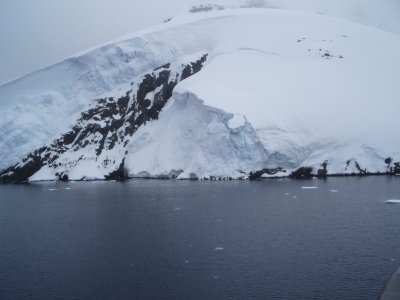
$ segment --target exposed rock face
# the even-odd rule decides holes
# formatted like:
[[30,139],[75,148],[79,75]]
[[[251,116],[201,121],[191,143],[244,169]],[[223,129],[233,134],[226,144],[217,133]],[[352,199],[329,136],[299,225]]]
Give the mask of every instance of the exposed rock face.
[[[170,97],[175,86],[181,81],[200,71],[207,58],[205,53],[200,59],[187,65],[181,66],[176,69],[172,69],[170,64],[164,65],[146,74],[139,79],[137,84],[131,83],[131,89],[126,91],[125,95],[116,99],[112,97],[94,100],[91,109],[83,112],[72,129],[50,144],[32,152],[18,164],[9,168],[0,174],[1,182],[5,183],[26,181],[43,167],[47,166],[56,171],[56,179],[63,180],[69,180],[71,170],[83,161],[94,161],[97,168],[106,168],[109,174],[104,177],[108,179],[122,179],[124,175],[124,155],[128,153],[125,148],[131,136],[148,121],[157,120],[160,112]],[[116,148],[120,154],[118,159],[114,158],[111,160],[108,156],[108,151]]]
[[301,179],[308,179],[313,177],[312,173],[313,169],[310,167],[300,167],[300,168],[290,174],[291,179],[292,178]]
[[393,159],[390,157],[389,157],[385,159],[385,163],[387,164],[387,174],[394,175],[400,174],[400,162],[393,162]]
[[200,71],[205,61],[206,61],[207,55],[204,55],[202,58],[193,63],[193,62],[185,67],[183,69],[181,77],[181,81]]
[[322,168],[317,171],[317,176],[323,178],[325,178],[326,177],[328,172],[327,173],[327,169],[328,161],[323,161],[325,162],[321,164],[321,166]]

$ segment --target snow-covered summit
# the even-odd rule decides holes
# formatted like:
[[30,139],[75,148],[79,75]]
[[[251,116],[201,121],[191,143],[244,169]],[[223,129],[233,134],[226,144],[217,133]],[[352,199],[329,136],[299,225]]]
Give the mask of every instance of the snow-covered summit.
[[110,176],[199,178],[208,177],[246,177],[258,170],[272,173],[302,169],[321,175],[332,174],[390,172],[399,172],[400,150],[398,118],[400,87],[398,80],[400,76],[400,36],[363,25],[335,18],[297,11],[246,8],[242,9],[219,9],[197,14],[189,13],[178,16],[165,23],[84,52],[21,78],[0,86],[0,170],[4,170],[2,177],[4,181],[66,178],[73,179],[103,179]]

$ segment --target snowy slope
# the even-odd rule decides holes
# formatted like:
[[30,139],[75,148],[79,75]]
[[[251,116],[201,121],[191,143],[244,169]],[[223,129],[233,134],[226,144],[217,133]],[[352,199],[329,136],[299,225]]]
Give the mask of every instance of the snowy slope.
[[[280,168],[291,170],[301,167],[311,167],[314,174],[323,168],[327,174],[394,172],[399,169],[400,149],[398,118],[400,89],[398,82],[400,75],[400,36],[356,23],[309,13],[271,9],[225,9],[206,13],[183,14],[162,25],[136,33],[95,49],[89,50],[19,79],[0,86],[0,159],[0,171],[18,163],[17,168],[5,170],[4,180],[24,167],[23,177],[39,180],[60,178],[79,179],[104,179],[112,173],[132,177],[177,177],[181,178],[246,177],[253,171],[264,169],[274,173]],[[173,97],[163,99],[159,114],[148,116],[157,105],[156,94],[174,82]],[[167,64],[168,75],[162,82],[145,87],[147,76],[161,79],[159,67]],[[126,106],[121,106],[118,100],[128,96]],[[26,173],[31,165],[35,165],[35,174]]]
[[271,0],[259,1],[257,0],[253,2],[260,2],[264,4],[264,7],[301,11],[340,18],[346,20],[378,28],[390,32],[400,34],[400,2],[397,0],[336,0],[332,1],[316,0]]

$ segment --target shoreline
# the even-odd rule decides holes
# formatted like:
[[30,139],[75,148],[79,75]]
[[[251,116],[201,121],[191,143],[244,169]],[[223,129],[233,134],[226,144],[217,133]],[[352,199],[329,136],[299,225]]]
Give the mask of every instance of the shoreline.
[[378,173],[373,173],[359,174],[355,173],[345,174],[326,174],[323,176],[311,174],[312,175],[301,177],[295,176],[291,174],[287,176],[254,177],[246,176],[236,178],[230,177],[221,177],[211,176],[208,178],[205,177],[201,178],[180,178],[163,176],[155,177],[125,177],[102,179],[97,178],[93,179],[83,178],[82,179],[68,180],[59,179],[53,180],[21,181],[5,182],[0,182],[0,184],[25,184],[47,182],[84,182],[107,181],[120,181],[140,179],[141,180],[162,180],[203,181],[220,181],[243,180],[257,181],[268,180],[286,179],[299,180],[326,179],[330,177],[360,177],[383,176],[395,177],[399,176],[400,179],[400,174],[388,173]]

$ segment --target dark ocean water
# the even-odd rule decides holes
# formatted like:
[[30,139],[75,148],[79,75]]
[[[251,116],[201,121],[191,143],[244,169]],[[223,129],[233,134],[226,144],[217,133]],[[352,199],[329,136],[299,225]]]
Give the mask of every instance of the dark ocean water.
[[[383,200],[400,199],[400,177],[330,178],[326,180],[287,180],[210,182],[165,180],[130,180],[123,182],[99,182],[41,183],[25,185],[0,185],[0,299],[376,299],[391,274],[400,262],[400,204],[386,204]],[[318,189],[301,189],[313,185]]]

